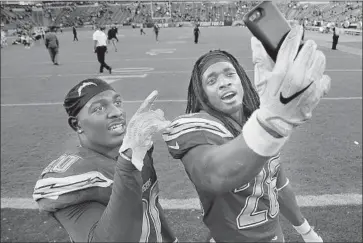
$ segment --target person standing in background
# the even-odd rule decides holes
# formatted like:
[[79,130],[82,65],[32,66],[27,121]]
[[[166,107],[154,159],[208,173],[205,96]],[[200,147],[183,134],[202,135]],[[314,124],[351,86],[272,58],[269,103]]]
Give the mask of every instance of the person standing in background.
[[50,29],[50,32],[47,33],[45,37],[45,45],[48,50],[52,61],[54,65],[59,65],[58,62],[59,44],[58,38],[57,37],[55,33],[56,29],[53,25]]
[[105,68],[109,71],[110,75],[112,72],[112,68],[105,63],[105,55],[107,52],[107,36],[104,32],[105,28],[104,26],[98,26],[93,34],[94,46],[94,52],[97,53],[97,57],[98,61],[101,65],[100,66],[99,72],[102,73],[103,73],[103,69]]
[[336,47],[338,43],[339,36],[339,32],[337,28],[335,27],[333,27],[333,39],[332,46],[332,50],[337,50]]
[[155,22],[154,27],[155,36],[157,43],[158,41],[159,27]]
[[140,26],[140,35],[144,35],[142,34],[146,35],[146,34],[143,29],[143,24],[144,26],[143,22]]
[[197,23],[194,29],[194,43],[197,44],[198,42],[200,31],[198,27],[198,25]]
[[41,34],[43,41],[45,37],[45,33],[44,28],[41,28]]
[[77,40],[78,42],[77,31],[75,26],[73,26],[73,29],[72,27],[74,37],[73,41]]

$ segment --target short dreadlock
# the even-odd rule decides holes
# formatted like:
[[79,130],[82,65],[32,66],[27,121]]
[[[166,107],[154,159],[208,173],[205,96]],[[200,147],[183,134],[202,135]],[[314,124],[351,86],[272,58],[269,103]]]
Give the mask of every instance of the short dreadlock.
[[232,120],[243,126],[242,124],[231,117],[230,115],[222,113],[214,108],[210,103],[204,90],[202,86],[202,69],[201,65],[206,58],[213,58],[213,55],[225,56],[231,62],[240,78],[244,92],[243,103],[243,111],[245,122],[257,108],[258,110],[260,103],[258,94],[255,89],[248,77],[245,71],[235,58],[229,53],[225,51],[219,50],[214,50],[205,54],[198,59],[195,64],[192,73],[188,89],[188,93],[186,113],[194,113],[199,111],[204,110],[209,114],[219,119],[234,136],[237,136],[242,132],[234,126]]

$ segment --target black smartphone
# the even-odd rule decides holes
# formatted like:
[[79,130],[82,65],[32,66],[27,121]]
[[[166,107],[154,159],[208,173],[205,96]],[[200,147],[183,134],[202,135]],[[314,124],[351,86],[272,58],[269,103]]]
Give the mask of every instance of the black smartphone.
[[[285,38],[291,29],[290,25],[283,15],[272,1],[263,1],[252,9],[243,17],[243,21],[244,21],[247,27],[257,39],[261,41],[266,51],[273,60],[276,61],[277,55],[280,48]],[[302,45],[301,43],[299,50],[301,49]]]

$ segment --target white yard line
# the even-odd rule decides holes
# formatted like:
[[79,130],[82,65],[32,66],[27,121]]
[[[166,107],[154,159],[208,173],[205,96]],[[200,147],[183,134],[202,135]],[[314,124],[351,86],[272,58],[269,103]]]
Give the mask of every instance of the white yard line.
[[[302,207],[332,206],[351,205],[362,205],[362,195],[358,194],[324,194],[326,195],[313,196],[315,195],[297,196],[297,200],[298,204]],[[160,199],[160,202],[164,209],[188,210],[193,209],[200,209],[200,204],[198,198],[191,198],[189,199]],[[24,209],[38,209],[37,205],[32,199],[28,198],[1,198],[1,208]]]
[[[161,62],[167,60],[173,60],[177,61],[184,60],[192,60],[196,61],[200,56],[190,57],[160,57],[154,56],[152,57],[148,57],[130,58],[114,59],[112,58],[108,60],[107,61],[111,63],[114,62],[143,62],[141,61],[152,62],[159,61]],[[72,59],[68,59],[63,61],[64,63],[69,64],[78,64],[97,63],[95,59],[90,61],[89,59],[83,60],[79,60],[73,61]],[[356,57],[349,56],[345,56],[333,55],[331,56],[326,56],[327,60],[334,59],[351,59]],[[28,63],[31,65],[48,65],[50,64],[49,60],[44,62],[34,62]],[[252,56],[235,56],[237,60],[250,59],[252,59]],[[86,56],[90,57],[93,55],[87,54],[71,54],[74,56]],[[1,66],[4,67],[8,66],[12,66],[15,64],[13,63],[2,63]]]
[[[46,106],[61,105],[64,103],[62,102],[45,102],[43,103],[29,103],[9,104],[1,104],[1,107],[17,107],[36,106]],[[322,99],[325,100],[338,101],[343,100],[362,100],[362,97],[327,97]],[[185,100],[156,100],[155,103],[184,103],[187,101]],[[125,101],[123,102],[127,104],[140,103],[144,101],[142,100],[134,100],[132,101]]]

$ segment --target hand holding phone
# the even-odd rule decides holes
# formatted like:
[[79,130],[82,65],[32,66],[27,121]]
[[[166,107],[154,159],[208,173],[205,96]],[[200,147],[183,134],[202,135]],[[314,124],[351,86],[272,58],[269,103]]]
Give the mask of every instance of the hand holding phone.
[[[277,7],[272,1],[264,1],[252,9],[245,15],[243,19],[247,27],[252,33],[263,45],[266,51],[273,60],[275,62],[279,50],[288,33],[292,30],[290,25],[282,14]],[[302,48],[303,44],[301,44],[298,51]]]

